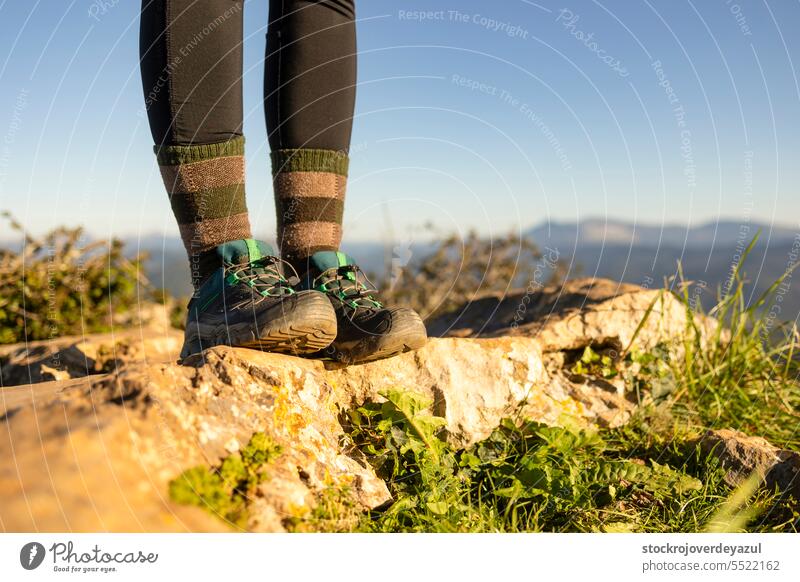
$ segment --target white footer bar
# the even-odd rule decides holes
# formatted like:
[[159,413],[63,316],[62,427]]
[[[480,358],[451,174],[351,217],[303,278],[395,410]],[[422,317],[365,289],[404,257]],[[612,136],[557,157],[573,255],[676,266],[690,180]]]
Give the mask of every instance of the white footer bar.
[[181,580],[180,575],[192,580],[228,582],[256,574],[259,580],[320,580],[326,582],[377,580],[381,582],[434,580],[466,582],[474,580],[479,582],[523,580],[674,580],[800,580],[800,537],[795,534],[421,534],[290,534],[1,534],[0,539],[0,580],[94,579],[113,580]]

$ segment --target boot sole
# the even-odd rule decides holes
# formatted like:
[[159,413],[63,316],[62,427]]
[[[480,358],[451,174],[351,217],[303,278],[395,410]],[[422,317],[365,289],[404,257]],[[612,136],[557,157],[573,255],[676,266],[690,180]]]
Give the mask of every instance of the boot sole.
[[335,312],[329,301],[323,294],[309,294],[302,299],[302,303],[293,309],[289,317],[270,318],[258,323],[257,330],[248,322],[227,326],[216,326],[210,330],[201,328],[186,336],[185,347],[181,355],[181,359],[201,352],[205,349],[220,345],[253,349],[270,352],[301,356],[324,349],[332,343],[336,336],[337,325]]
[[337,346],[335,342],[317,356],[344,364],[362,364],[392,357],[422,348],[427,342],[427,333],[421,319],[417,316],[403,321],[388,335],[369,337],[347,346]]

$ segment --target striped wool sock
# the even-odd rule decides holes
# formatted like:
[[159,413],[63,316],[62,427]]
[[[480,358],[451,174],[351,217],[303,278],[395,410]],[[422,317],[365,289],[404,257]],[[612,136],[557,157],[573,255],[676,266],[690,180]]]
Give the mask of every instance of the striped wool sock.
[[245,180],[244,137],[238,137],[226,142],[202,145],[156,147],[157,159],[170,200],[172,209],[179,226],[180,234],[190,260],[193,284],[196,288],[219,267],[219,260],[213,248],[223,243],[234,240],[251,238],[251,233],[245,198]]
[[306,272],[305,260],[317,251],[338,251],[342,236],[342,223],[349,159],[345,152],[319,149],[286,149],[273,151],[271,155],[278,227],[278,239],[282,258],[292,264],[299,273]]

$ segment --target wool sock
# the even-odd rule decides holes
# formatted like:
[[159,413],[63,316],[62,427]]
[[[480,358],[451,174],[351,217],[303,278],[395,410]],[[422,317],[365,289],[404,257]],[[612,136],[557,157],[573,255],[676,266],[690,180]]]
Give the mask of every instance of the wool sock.
[[302,275],[307,269],[307,258],[319,251],[338,251],[342,237],[342,223],[349,159],[346,152],[320,149],[283,149],[272,152],[271,157],[277,216],[278,230],[277,236],[282,258],[287,261]]
[[163,180],[169,195],[172,209],[179,226],[180,234],[190,260],[192,282],[196,290],[220,265],[220,260],[214,250],[217,245],[234,240],[252,238],[245,198],[245,177],[244,138],[240,136],[225,142],[200,145],[168,145],[155,148]]

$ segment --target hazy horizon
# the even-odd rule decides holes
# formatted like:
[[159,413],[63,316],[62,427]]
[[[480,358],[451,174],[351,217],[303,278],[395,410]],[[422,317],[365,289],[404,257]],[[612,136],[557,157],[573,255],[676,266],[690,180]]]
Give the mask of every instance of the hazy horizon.
[[[510,232],[528,233],[549,226],[556,227],[585,225],[591,223],[604,223],[610,225],[619,225],[640,229],[661,229],[665,230],[676,229],[696,230],[719,225],[749,225],[753,227],[762,227],[777,231],[789,231],[800,234],[800,223],[780,222],[767,223],[755,220],[744,221],[731,217],[722,217],[695,223],[684,223],[676,222],[660,223],[640,221],[636,222],[630,220],[592,216],[578,220],[562,219],[543,220],[509,230],[493,232],[494,236],[501,236]],[[118,231],[112,236],[128,241],[162,238],[168,241],[182,244],[176,227],[168,223],[163,231],[130,232]],[[92,230],[90,224],[63,224],[57,225],[69,228],[83,227],[87,239],[101,239],[105,236]],[[348,236],[346,242],[357,244],[379,243],[388,238],[385,233],[381,236],[360,239]],[[426,233],[424,225],[417,225],[415,234],[419,240],[432,241],[436,240],[436,235]],[[0,231],[0,245],[17,240],[18,236],[11,236],[9,231]],[[26,228],[27,232],[35,237],[43,236],[49,229],[34,230]],[[274,233],[267,232],[258,234],[268,239],[274,238]],[[395,239],[408,238],[402,233],[397,233]]]
[[[377,240],[387,229],[384,206],[388,203],[396,238],[408,237],[428,221],[447,231],[474,229],[489,236],[551,220],[560,222],[598,216],[644,223],[702,223],[720,216],[772,224],[799,215],[800,135],[794,128],[800,116],[800,85],[795,64],[800,54],[800,40],[788,30],[800,13],[800,3],[739,4],[737,13],[726,3],[629,2],[577,0],[563,7],[517,0],[491,4],[470,0],[453,5],[442,2],[372,0],[358,4],[359,79],[345,226],[346,241]],[[177,232],[153,156],[138,69],[138,3],[42,3],[0,2],[0,46],[7,58],[0,61],[0,204],[36,234],[60,224],[81,225],[97,237]],[[252,0],[245,7],[244,91],[248,168],[248,203],[255,232],[268,237],[275,225],[261,96],[267,2]]]

